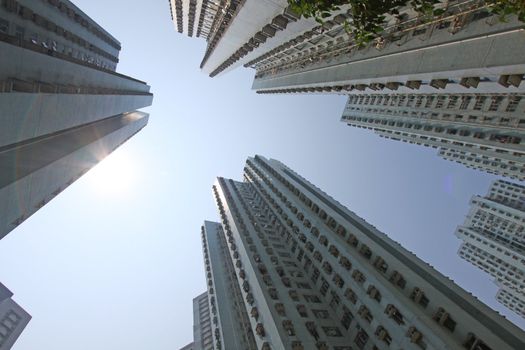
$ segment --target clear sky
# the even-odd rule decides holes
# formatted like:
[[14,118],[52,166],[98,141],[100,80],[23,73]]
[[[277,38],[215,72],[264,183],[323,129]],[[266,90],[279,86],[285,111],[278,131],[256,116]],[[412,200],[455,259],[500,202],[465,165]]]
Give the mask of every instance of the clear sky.
[[34,317],[13,350],[111,350],[178,349],[192,340],[192,298],[206,290],[199,230],[203,220],[218,220],[211,189],[216,175],[240,180],[246,157],[257,154],[279,159],[492,307],[524,328],[525,322],[498,304],[495,299],[496,288],[491,278],[456,256],[460,242],[454,235],[456,226],[462,223],[468,211],[471,195],[486,193],[494,177],[439,158],[435,150],[380,138],[370,131],[348,127],[339,121],[345,102],[342,96],[302,95],[257,95],[250,89],[254,71],[242,68],[213,79],[200,72],[199,65],[205,49],[204,40],[183,36],[175,31],[170,18],[168,1],[110,0],[73,0],[79,7],[122,42],[119,71],[146,81],[150,84],[155,95],[148,126],[6,237],[0,241],[0,280],[15,293],[14,299]]

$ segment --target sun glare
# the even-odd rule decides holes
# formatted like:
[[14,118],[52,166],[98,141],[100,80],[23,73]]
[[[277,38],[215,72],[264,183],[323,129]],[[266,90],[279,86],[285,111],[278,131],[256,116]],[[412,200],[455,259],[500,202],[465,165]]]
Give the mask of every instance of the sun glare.
[[109,155],[93,168],[91,172],[90,182],[96,191],[105,194],[113,194],[117,193],[121,194],[130,191],[137,178],[137,168],[132,159],[127,154],[120,152],[115,152]]

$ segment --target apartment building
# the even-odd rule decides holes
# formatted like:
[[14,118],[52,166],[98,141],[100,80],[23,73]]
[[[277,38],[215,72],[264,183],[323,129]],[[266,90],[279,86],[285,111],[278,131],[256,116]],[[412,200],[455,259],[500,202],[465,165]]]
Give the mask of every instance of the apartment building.
[[525,318],[525,186],[505,181],[499,180],[493,183],[489,189],[487,196],[474,196],[471,201],[471,208],[464,223],[456,229],[456,236],[463,241],[458,252],[459,256],[492,276],[500,289],[496,296],[498,301],[519,315]]

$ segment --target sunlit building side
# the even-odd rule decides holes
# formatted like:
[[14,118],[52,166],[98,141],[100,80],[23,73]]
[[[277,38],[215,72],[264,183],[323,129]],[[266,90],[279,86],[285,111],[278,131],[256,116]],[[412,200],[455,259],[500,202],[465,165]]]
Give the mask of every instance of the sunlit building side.
[[[255,345],[245,345],[243,349],[333,349],[340,350],[363,349],[456,349],[511,350],[525,347],[525,333],[441,274],[280,162],[258,156],[248,159],[244,171],[244,183],[219,177],[212,189],[220,216],[220,224],[205,222],[202,232],[206,279],[213,327],[214,349],[233,349],[224,345],[232,341],[230,329],[235,328],[249,341],[254,337]],[[249,317],[228,317],[228,311]],[[219,292],[226,284],[232,293]]]

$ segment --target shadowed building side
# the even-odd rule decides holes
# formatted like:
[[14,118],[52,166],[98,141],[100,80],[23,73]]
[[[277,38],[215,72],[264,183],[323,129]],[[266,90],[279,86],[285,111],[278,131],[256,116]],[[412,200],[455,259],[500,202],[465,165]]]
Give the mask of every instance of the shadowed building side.
[[0,350],[7,350],[11,348],[31,319],[31,316],[15,302],[11,298],[14,294],[1,283],[0,284]]
[[153,98],[150,88],[146,83],[116,72],[120,43],[68,0],[55,1],[7,0],[0,3],[0,109],[0,238],[2,238],[112,151],[145,126],[149,116],[135,110],[151,105]]
[[140,112],[133,112],[105,119],[85,125],[59,132],[0,149],[0,216],[2,220],[0,224],[0,239],[6,235],[75,181],[114,150],[147,125],[148,115]]

